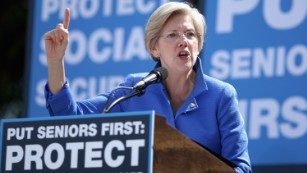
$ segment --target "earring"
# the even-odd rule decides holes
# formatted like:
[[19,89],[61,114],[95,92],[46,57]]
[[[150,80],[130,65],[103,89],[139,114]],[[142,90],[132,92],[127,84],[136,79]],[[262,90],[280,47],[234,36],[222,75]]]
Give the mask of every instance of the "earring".
[[160,60],[160,54],[157,54],[156,58],[159,62]]

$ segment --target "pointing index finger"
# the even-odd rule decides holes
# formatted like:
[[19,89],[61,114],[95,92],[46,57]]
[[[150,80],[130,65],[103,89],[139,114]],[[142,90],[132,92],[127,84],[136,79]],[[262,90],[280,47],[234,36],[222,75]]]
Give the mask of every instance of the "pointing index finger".
[[64,18],[63,25],[65,29],[68,29],[70,21],[70,9],[68,8],[66,8]]

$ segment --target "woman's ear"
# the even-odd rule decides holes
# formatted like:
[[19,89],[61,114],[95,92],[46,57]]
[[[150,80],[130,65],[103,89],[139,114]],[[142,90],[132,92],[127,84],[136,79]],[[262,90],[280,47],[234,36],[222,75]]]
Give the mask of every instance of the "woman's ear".
[[150,52],[152,55],[153,56],[156,58],[159,58],[160,56],[160,52],[157,48],[155,44],[154,47],[153,45]]

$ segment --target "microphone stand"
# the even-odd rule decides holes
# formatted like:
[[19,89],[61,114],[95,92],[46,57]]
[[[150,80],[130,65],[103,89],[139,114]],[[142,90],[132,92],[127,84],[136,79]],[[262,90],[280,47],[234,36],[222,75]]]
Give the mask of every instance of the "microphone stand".
[[140,96],[144,94],[145,93],[145,89],[139,89],[135,91],[134,92],[127,95],[121,97],[117,99],[104,109],[103,113],[107,113],[117,104],[122,101],[126,99],[128,99],[134,96]]

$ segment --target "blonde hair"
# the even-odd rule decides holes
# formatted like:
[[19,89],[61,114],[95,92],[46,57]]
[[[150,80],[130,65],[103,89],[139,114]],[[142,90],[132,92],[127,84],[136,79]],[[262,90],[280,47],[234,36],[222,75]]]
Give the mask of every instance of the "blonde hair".
[[[204,38],[206,30],[206,25],[204,16],[195,8],[190,3],[184,2],[185,3],[179,2],[168,2],[159,7],[151,16],[148,21],[145,30],[145,42],[146,48],[149,53],[151,53],[151,50],[156,43],[163,28],[166,23],[172,16],[182,14],[186,14],[191,16],[193,23],[194,26],[196,31],[199,35],[198,40],[199,38],[198,44],[199,52],[200,52],[203,46]],[[155,61],[159,60],[151,54],[152,57],[154,61]]]

